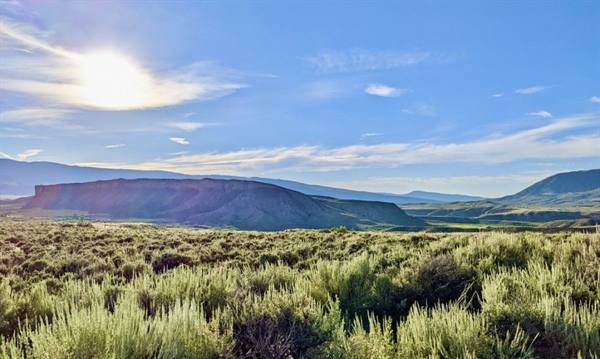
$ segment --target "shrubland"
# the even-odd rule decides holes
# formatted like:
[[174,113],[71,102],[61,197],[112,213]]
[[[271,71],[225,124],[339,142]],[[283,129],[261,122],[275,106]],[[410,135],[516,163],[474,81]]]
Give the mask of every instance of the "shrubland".
[[339,228],[324,230],[293,230],[281,232],[256,232],[165,227],[147,224],[121,224],[78,222],[23,221],[1,219],[0,232],[0,358],[16,358],[598,358],[600,354],[600,234],[575,233],[548,234],[528,232],[437,233],[357,232]]

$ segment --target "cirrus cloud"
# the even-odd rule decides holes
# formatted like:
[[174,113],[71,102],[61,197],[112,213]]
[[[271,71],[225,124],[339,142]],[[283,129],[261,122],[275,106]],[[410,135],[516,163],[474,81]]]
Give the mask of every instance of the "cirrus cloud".
[[412,115],[423,116],[436,116],[437,111],[437,107],[429,104],[423,103],[417,103],[403,109],[402,108],[402,112]]
[[171,122],[165,124],[166,126],[183,130],[188,132],[192,132],[197,130],[208,126],[213,125],[213,124],[202,123],[198,122]]
[[540,92],[550,87],[548,86],[541,86],[537,85],[539,86],[534,86],[526,88],[520,89],[515,90],[515,93],[519,94],[528,95]]
[[542,117],[547,118],[552,118],[553,116],[550,112],[541,110],[543,111],[532,112],[527,114],[527,115],[532,116]]
[[332,148],[316,145],[304,145],[292,147],[258,148],[226,152],[211,152],[196,154],[187,154],[164,160],[118,166],[104,163],[102,167],[142,169],[158,169],[193,174],[216,173],[234,175],[249,175],[281,171],[296,172],[327,172],[366,168],[395,168],[407,165],[446,163],[478,163],[482,164],[505,163],[530,159],[539,159],[585,158],[597,156],[598,144],[597,134],[590,134],[588,129],[597,127],[598,114],[591,113],[562,118],[541,126],[519,131],[508,135],[498,134],[493,137],[486,137],[462,143],[384,143],[371,145],[361,144]]
[[24,108],[6,111],[0,113],[0,119],[4,122],[19,122],[31,125],[53,125],[62,119],[70,116],[74,111],[69,109],[59,108],[50,108]]
[[394,51],[376,51],[361,49],[355,49],[348,51],[324,50],[313,56],[306,57],[305,61],[319,72],[336,73],[354,72],[359,71],[389,69],[408,66],[415,65],[429,59],[433,56],[431,52],[423,51],[406,52]]

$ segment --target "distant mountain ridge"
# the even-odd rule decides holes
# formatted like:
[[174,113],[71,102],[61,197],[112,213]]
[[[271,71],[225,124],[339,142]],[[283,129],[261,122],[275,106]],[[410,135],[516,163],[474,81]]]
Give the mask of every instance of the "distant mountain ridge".
[[35,187],[35,195],[25,204],[25,208],[38,208],[50,210],[64,210],[83,211],[93,216],[114,219],[171,220],[182,224],[212,227],[230,227],[249,230],[280,230],[292,228],[328,228],[342,226],[359,229],[365,226],[374,226],[384,224],[392,226],[426,227],[426,222],[406,215],[397,205],[382,202],[352,201],[313,197],[274,185],[252,181],[204,179],[138,179],[132,180],[120,179],[94,182],[51,185],[39,185]]
[[588,207],[593,205],[600,209],[600,169],[591,169],[591,170],[567,172],[554,175],[540,181],[513,195],[503,197],[492,201],[504,204],[527,206],[555,206],[559,205],[582,206]]
[[509,222],[549,223],[548,226],[590,226],[600,223],[600,168],[591,170],[567,172],[554,175],[540,181],[513,195],[481,201],[454,203],[442,203],[407,205],[403,207],[407,214],[425,219],[431,223],[436,221],[460,223],[472,223]]
[[432,192],[422,191],[413,191],[406,194],[406,196],[427,199],[434,201],[441,202],[466,202],[484,200],[485,198],[477,196],[472,196],[457,194],[448,194]]
[[472,200],[481,198],[467,196],[449,195],[418,191],[413,192],[409,195],[402,195],[350,190],[317,185],[311,185],[293,181],[253,177],[249,178],[232,176],[210,175],[201,175],[197,176],[165,171],[152,171],[109,169],[66,165],[50,162],[26,162],[0,158],[0,195],[9,196],[19,195],[24,196],[34,195],[34,185],[45,185],[117,179],[138,179],[142,178],[155,179],[200,179],[204,178],[249,180],[272,184],[310,195],[331,197],[341,199],[388,202],[400,204],[411,203],[432,203],[449,201]]

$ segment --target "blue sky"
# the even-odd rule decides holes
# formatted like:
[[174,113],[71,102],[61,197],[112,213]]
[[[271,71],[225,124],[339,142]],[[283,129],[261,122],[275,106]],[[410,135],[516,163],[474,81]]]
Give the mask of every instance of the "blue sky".
[[113,168],[158,169],[193,174],[214,174],[269,177],[368,191],[400,193],[421,190],[488,196],[509,195],[553,173],[600,167],[600,2],[594,1],[454,2],[450,1],[404,2],[146,1],[1,1],[0,6],[0,156],[25,161],[45,161]]

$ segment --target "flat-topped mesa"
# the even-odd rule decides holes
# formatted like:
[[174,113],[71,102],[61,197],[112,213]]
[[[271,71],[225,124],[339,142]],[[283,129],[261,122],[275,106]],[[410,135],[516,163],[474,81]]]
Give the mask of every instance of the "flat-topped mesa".
[[[252,181],[204,179],[199,180],[183,179],[142,179],[132,180],[118,179],[103,181],[39,186],[35,188],[35,196],[27,203],[26,208],[74,210],[121,219],[166,219],[185,224],[221,227],[229,226],[242,229],[275,230],[294,228],[325,228],[343,226],[350,228],[358,228],[360,224],[377,224],[383,219],[390,225],[425,226],[422,221],[408,216],[394,204],[379,202],[363,202],[362,206],[348,206],[334,205],[329,201],[305,195],[301,193],[270,184]],[[364,209],[373,207],[372,211]],[[360,211],[354,210],[360,207]]]

